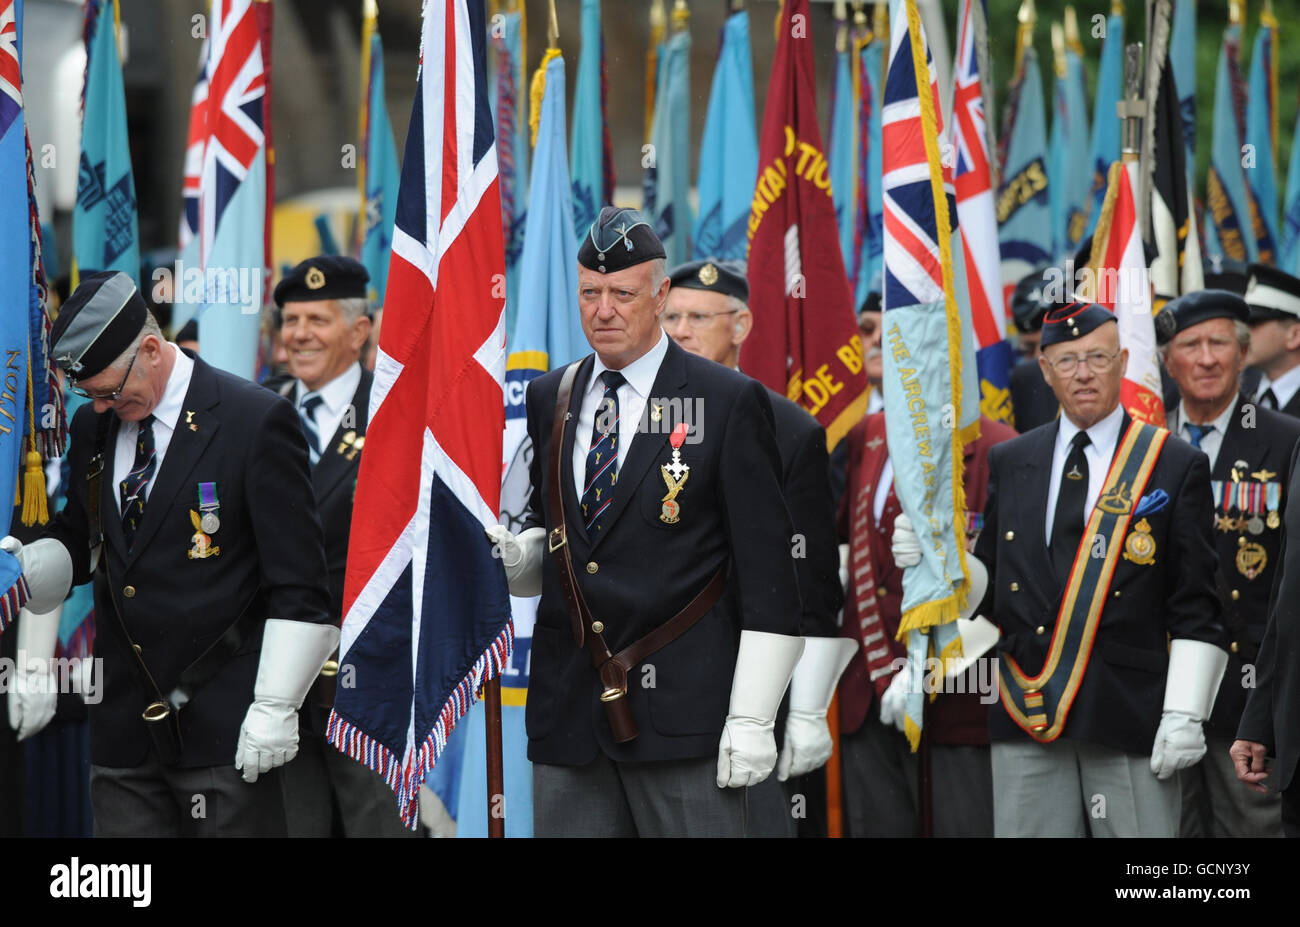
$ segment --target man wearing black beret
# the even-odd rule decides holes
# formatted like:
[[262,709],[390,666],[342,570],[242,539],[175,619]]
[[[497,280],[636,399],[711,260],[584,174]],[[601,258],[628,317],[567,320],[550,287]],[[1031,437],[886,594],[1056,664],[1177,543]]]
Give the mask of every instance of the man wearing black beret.
[[645,218],[635,210],[604,207],[579,247],[578,309],[593,355],[531,381],[526,394],[528,432],[534,448],[528,527],[517,538],[500,525],[489,531],[515,595],[541,595],[534,634],[526,724],[533,771],[534,833],[539,836],[741,836],[751,833],[745,789],[769,777],[778,761],[773,729],[779,704],[803,649],[792,527],[782,494],[781,465],[768,393],[757,381],[680,349],[659,324],[670,288],[662,244]]
[[213,367],[165,340],[128,274],[105,272],[86,276],[64,304],[51,334],[51,354],[70,378],[69,388],[91,398],[70,423],[68,501],[42,538],[24,546],[7,537],[3,544],[20,558],[31,593],[30,610],[43,613],[62,601],[71,585],[94,580],[97,623],[94,657],[103,661],[102,703],[90,705],[91,799],[97,836],[284,835],[284,816],[278,769],[298,752],[297,712],[314,677],[337,644],[338,629],[329,623],[324,556],[301,430],[291,404],[254,384]]
[[1011,301],[1011,308],[1019,339],[1019,346],[1022,359],[1012,367],[1009,377],[1009,387],[1016,430],[1022,433],[1054,419],[1059,411],[1059,404],[1043,376],[1038,361],[1043,318],[1053,303],[1044,294],[1050,267],[1043,265],[1021,279],[1014,289]]
[[1253,679],[1253,667],[1266,624],[1269,595],[1279,565],[1281,514],[1285,505],[1283,477],[1300,434],[1300,422],[1277,412],[1257,407],[1237,389],[1250,341],[1247,303],[1236,293],[1211,289],[1190,293],[1165,304],[1157,326],[1165,368],[1178,384],[1182,402],[1168,416],[1169,431],[1206,454],[1210,462],[1218,560],[1215,581],[1230,639],[1228,667],[1206,726],[1207,754],[1201,762],[1181,772],[1183,795],[1182,836],[1281,836],[1281,816],[1277,793],[1260,795],[1240,787],[1228,753]]
[[[1115,316],[1097,304],[1075,303],[1052,308],[1045,316],[1040,364],[1063,409],[1060,418],[991,449],[984,521],[973,553],[988,569],[988,590],[977,611],[999,625],[999,704],[990,711],[995,836],[1177,836],[1181,804],[1177,771],[1198,762],[1206,752],[1203,730],[1228,657],[1213,579],[1215,565],[1208,465],[1205,456],[1161,429],[1132,420],[1119,400],[1128,354],[1120,345]],[[900,519],[894,528],[894,560],[904,567],[921,559],[916,533]]]

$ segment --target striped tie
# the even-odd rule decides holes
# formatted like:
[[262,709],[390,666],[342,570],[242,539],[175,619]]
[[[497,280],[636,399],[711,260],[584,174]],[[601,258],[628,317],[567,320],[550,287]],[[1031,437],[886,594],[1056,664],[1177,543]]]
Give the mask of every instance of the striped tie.
[[156,465],[155,443],[152,428],[154,416],[149,415],[139,423],[134,465],[120,485],[121,506],[123,534],[129,550],[143,514],[146,498],[145,488],[155,471]]
[[597,408],[591,440],[591,446],[587,456],[581,502],[587,531],[593,538],[599,535],[602,526],[600,520],[610,505],[617,476],[617,449],[619,410],[617,388],[627,382],[620,372],[608,370],[599,375],[605,386],[603,397]]
[[308,446],[311,466],[316,466],[321,456],[319,432],[316,426],[314,417],[316,409],[324,402],[323,397],[316,393],[308,393],[302,398],[299,408],[300,421]]

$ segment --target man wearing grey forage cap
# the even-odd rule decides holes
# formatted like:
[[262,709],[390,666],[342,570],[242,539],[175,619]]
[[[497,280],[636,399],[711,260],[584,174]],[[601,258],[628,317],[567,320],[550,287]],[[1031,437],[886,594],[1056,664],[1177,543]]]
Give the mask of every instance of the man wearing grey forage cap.
[[97,836],[239,836],[284,834],[283,804],[276,769],[294,757],[298,748],[298,709],[311,682],[337,643],[338,630],[330,623],[321,528],[315,511],[305,441],[292,404],[259,386],[217,369],[165,340],[130,277],[117,271],[88,274],[64,305],[51,334],[52,356],[69,377],[71,389],[90,398],[70,423],[68,502],[41,539],[24,546],[11,537],[1,542],[20,559],[31,591],[30,610],[42,614],[64,598],[70,586],[94,580],[98,629],[94,657],[103,660],[103,701],[89,708],[91,740],[91,800]]

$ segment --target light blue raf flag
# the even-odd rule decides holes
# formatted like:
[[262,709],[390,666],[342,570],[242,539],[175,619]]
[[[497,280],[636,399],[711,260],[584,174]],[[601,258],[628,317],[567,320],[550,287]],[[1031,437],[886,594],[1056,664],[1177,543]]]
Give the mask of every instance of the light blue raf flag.
[[839,21],[836,30],[836,47],[831,89],[831,107],[827,159],[829,163],[831,190],[845,267],[851,271],[855,256],[855,219],[854,158],[856,119],[853,103],[855,95],[852,80],[852,49],[849,40],[847,23]]
[[382,43],[377,31],[370,38],[370,69],[367,117],[365,197],[365,233],[360,258],[370,277],[369,289],[373,309],[383,307],[388,267],[391,255],[400,173],[399,163],[391,123],[386,109]]
[[698,181],[699,212],[694,234],[694,257],[745,260],[748,244],[747,227],[758,169],[758,154],[748,12],[744,10],[731,14],[724,25],[711,90],[701,145]]
[[1065,74],[1057,73],[1054,116],[1051,133],[1051,169],[1049,173],[1049,192],[1052,213],[1053,247],[1055,259],[1061,261],[1074,253],[1083,237],[1091,202],[1091,176],[1088,159],[1089,131],[1084,64],[1081,56],[1074,49],[1066,48],[1063,57]]
[[1012,287],[1037,266],[1051,260],[1050,217],[1042,84],[1036,53],[1030,45],[1024,49],[1022,79],[1011,91],[1015,96],[1015,122],[1009,129],[1006,158],[996,202],[1003,288]]
[[83,98],[83,122],[77,198],[73,216],[74,257],[78,275],[100,270],[117,270],[129,274],[139,286],[139,240],[137,224],[137,203],[130,159],[123,82],[114,19],[114,0],[90,0],[87,6],[87,62]]
[[1270,17],[1266,10],[1256,35],[1249,71],[1246,118],[1246,150],[1243,156],[1248,193],[1253,198],[1251,215],[1259,262],[1272,265],[1277,254],[1278,226],[1277,186],[1274,153],[1275,98],[1274,94],[1277,46],[1276,20],[1269,24]]
[[[515,534],[522,530],[530,490],[529,465],[533,451],[526,432],[525,389],[532,378],[585,355],[590,350],[581,326],[577,302],[578,280],[573,204],[566,147],[564,59],[550,51],[542,66],[546,73],[536,148],[533,152],[528,227],[523,246],[521,276],[529,285],[521,292],[516,327],[509,338],[505,386],[506,424],[503,447],[505,475],[501,495],[501,522]],[[528,659],[538,598],[511,598],[515,632],[511,661],[501,674],[507,836],[532,836],[531,767],[527,760],[524,722]],[[486,765],[482,713],[476,706],[467,725],[453,732],[451,740],[464,736],[464,757],[454,805],[448,807],[457,817],[458,836],[487,836]]]
[[1240,44],[1240,25],[1230,24],[1225,29],[1216,72],[1215,104],[1210,167],[1208,171],[1205,216],[1205,255],[1212,259],[1216,257],[1248,262],[1258,261],[1257,243],[1252,231],[1249,196],[1242,167],[1242,140],[1243,114],[1236,109],[1234,87],[1241,78],[1235,66]]
[[1281,233],[1282,239],[1277,266],[1282,270],[1295,276],[1300,276],[1300,111],[1297,111],[1296,127],[1292,142],[1290,161],[1288,168]]
[[[883,99],[884,67],[886,44],[881,38],[875,36],[860,50],[859,137],[863,132],[861,122],[866,120],[866,157],[859,156],[858,196],[860,200],[865,189],[866,220],[863,225],[857,262],[851,266],[851,273],[856,275],[855,306],[862,307],[869,293],[882,291],[883,258],[882,137],[881,103]],[[859,203],[859,212],[864,207]]]
[[686,28],[679,28],[666,42],[659,60],[659,74],[651,139],[653,160],[645,175],[647,212],[664,246],[669,267],[686,262],[692,254],[690,240],[693,223],[688,195],[689,187],[689,127],[690,123],[689,70],[690,34]]
[[602,99],[603,67],[603,41],[600,0],[582,0],[582,46],[574,95],[574,117],[570,145],[575,237],[585,235],[606,200],[607,130]]
[[1196,55],[1196,0],[1174,0],[1174,14],[1169,56],[1172,63],[1175,86],[1178,92],[1184,136],[1187,146],[1187,174],[1194,177],[1196,142],[1196,96],[1197,78]]
[[1086,235],[1091,235],[1095,229],[1106,193],[1109,166],[1121,156],[1121,127],[1116,108],[1122,93],[1123,71],[1124,20],[1122,13],[1112,13],[1106,22],[1106,31],[1100,62],[1093,116],[1089,162],[1091,174],[1091,203]]

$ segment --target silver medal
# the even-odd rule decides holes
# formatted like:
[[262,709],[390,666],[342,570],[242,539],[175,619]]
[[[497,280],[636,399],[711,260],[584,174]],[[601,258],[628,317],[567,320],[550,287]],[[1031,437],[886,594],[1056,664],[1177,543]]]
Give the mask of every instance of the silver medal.
[[211,535],[220,529],[220,522],[218,516],[213,512],[208,512],[202,513],[200,524],[201,530],[205,533]]
[[1259,535],[1263,533],[1265,526],[1264,520],[1257,515],[1247,521],[1247,529],[1251,535]]

